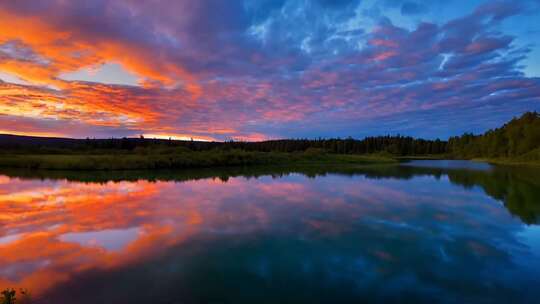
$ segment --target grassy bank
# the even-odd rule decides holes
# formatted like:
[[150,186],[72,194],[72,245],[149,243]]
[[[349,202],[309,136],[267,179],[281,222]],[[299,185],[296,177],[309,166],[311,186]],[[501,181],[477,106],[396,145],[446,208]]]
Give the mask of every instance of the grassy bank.
[[503,165],[519,165],[536,166],[540,166],[540,147],[522,155],[515,157],[510,157],[488,158],[478,158],[473,160],[479,161],[483,161],[494,164]]
[[496,165],[517,166],[540,166],[540,161],[538,160],[525,160],[521,159],[503,158],[477,158],[472,160],[475,161],[485,162]]
[[354,155],[332,154],[309,150],[305,152],[293,153],[259,152],[251,152],[238,150],[222,151],[218,150],[202,151],[194,151],[182,150],[171,153],[155,154],[122,153],[114,154],[18,154],[0,154],[0,167],[5,168],[37,169],[54,170],[131,170],[164,169],[200,168],[269,165],[297,165],[316,164],[320,165],[343,164],[376,164],[397,162],[392,157],[378,155]]

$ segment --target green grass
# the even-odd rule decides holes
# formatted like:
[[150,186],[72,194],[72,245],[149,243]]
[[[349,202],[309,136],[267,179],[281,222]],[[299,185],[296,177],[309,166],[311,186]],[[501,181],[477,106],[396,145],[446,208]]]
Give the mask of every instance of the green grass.
[[525,154],[516,157],[506,158],[489,158],[473,159],[479,161],[483,161],[495,164],[504,165],[517,165],[540,166],[540,147]]
[[43,155],[29,154],[16,155],[12,154],[0,155],[0,168],[38,169],[53,170],[131,170],[164,169],[199,168],[269,165],[298,165],[315,164],[319,165],[340,164],[376,164],[397,162],[392,157],[377,155],[351,155],[329,154],[318,151],[308,151],[300,153],[251,152],[238,150],[222,151],[218,150],[202,151],[198,152],[181,150],[166,154],[140,154],[136,153],[110,154],[47,154]]
[[498,165],[521,166],[540,166],[540,161],[538,160],[525,160],[521,159],[505,158],[476,158],[478,159],[473,159],[473,161],[478,161],[485,162]]

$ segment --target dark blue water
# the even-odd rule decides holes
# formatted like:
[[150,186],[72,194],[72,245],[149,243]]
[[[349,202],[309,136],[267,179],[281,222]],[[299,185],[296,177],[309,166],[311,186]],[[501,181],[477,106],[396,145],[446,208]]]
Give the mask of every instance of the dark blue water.
[[430,165],[373,167],[350,170],[257,172],[202,174],[178,177],[173,174],[141,179],[125,176],[114,181],[98,178],[54,175],[50,177],[11,173],[0,177],[0,287],[28,288],[33,294],[35,303],[348,303],[371,302],[408,303],[537,303],[540,298],[540,188],[537,170],[523,168],[476,168],[476,163],[457,166],[430,161]]

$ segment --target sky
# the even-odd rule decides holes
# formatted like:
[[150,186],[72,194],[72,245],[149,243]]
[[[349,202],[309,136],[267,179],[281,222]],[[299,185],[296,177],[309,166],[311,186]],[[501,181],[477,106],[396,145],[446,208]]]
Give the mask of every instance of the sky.
[[428,138],[446,138],[466,132],[483,132],[527,111],[540,111],[540,0],[503,1],[335,0],[104,0],[82,1],[54,0],[0,1],[0,133],[27,135],[100,138],[137,136],[208,140],[262,140],[279,138],[362,137],[376,135],[397,134]]

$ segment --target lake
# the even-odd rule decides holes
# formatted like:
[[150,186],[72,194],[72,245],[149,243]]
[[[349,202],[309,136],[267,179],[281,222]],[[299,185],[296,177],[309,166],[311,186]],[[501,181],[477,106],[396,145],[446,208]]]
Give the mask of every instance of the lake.
[[413,161],[402,165],[370,166],[362,168],[265,168],[146,172],[56,172],[0,171],[0,288],[25,288],[32,292],[34,303],[340,303],[378,302],[401,303],[538,303],[540,292],[540,170],[533,168],[504,167],[468,162],[436,161]]

